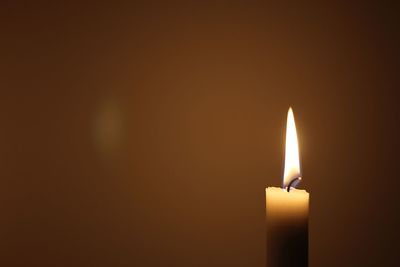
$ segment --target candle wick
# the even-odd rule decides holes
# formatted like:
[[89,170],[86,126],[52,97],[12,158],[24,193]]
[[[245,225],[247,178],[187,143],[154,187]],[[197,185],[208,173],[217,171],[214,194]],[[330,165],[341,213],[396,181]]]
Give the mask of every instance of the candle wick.
[[301,177],[297,177],[295,178],[288,184],[287,188],[287,192],[290,192],[290,188],[291,189],[293,184],[297,181],[300,181],[301,179]]

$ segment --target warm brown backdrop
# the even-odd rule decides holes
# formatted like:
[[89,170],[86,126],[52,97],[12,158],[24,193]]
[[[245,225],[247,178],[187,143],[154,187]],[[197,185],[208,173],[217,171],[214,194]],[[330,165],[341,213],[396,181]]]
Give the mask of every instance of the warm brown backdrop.
[[158,3],[145,1],[127,4],[98,4],[16,3],[3,1],[0,8],[0,266],[92,266],[265,267],[264,190],[265,186],[280,185],[283,166],[283,137],[287,108],[293,106],[298,126],[304,181],[301,186],[311,192],[310,243],[311,267],[397,266],[399,246],[399,173],[398,108],[399,68],[398,7],[382,3],[378,5],[333,3],[298,5],[245,1],[238,2]]

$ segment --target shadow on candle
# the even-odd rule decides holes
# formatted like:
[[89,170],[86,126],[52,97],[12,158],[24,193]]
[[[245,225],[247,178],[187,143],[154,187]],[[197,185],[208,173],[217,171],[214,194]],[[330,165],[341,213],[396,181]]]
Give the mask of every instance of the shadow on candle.
[[296,223],[291,223],[277,226],[273,226],[274,231],[269,231],[267,238],[267,267],[308,267],[308,224],[305,225],[301,223],[296,225]]

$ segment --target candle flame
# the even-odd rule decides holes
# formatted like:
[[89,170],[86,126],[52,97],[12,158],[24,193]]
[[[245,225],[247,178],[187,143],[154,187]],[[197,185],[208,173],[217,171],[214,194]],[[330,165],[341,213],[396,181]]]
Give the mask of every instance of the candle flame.
[[284,173],[283,182],[283,187],[285,188],[289,185],[291,181],[301,176],[300,168],[299,153],[297,134],[293,112],[291,106],[288,112],[286,132],[286,136],[285,159]]

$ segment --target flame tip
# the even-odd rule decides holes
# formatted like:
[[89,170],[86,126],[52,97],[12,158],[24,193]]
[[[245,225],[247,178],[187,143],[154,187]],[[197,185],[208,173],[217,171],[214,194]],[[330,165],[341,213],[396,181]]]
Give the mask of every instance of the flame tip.
[[292,107],[289,107],[288,113],[288,117],[292,117],[294,120],[294,113]]

